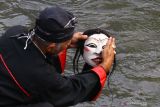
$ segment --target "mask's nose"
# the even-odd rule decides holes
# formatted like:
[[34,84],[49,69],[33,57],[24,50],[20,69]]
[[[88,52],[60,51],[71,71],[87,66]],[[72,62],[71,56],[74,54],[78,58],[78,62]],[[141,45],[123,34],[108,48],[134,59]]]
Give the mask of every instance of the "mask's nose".
[[101,54],[102,52],[102,48],[101,47],[97,47],[96,51],[94,52],[97,54]]

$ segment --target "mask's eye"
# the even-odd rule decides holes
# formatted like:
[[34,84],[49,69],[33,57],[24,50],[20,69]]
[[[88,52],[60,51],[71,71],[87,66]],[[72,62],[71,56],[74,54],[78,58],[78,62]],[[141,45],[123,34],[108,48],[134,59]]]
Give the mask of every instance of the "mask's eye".
[[106,45],[105,45],[101,47],[103,48],[101,49],[104,49]]
[[97,45],[93,43],[89,43],[91,44],[87,44],[86,46],[93,48],[97,48]]

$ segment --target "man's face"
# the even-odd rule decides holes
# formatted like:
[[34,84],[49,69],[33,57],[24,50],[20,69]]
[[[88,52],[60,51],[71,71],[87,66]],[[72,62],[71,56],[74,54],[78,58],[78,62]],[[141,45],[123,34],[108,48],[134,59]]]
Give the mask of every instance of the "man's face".
[[84,59],[86,62],[88,64],[92,66],[95,66],[101,63],[102,62],[102,58],[101,55],[102,51],[106,44],[108,40],[108,37],[106,35],[102,34],[94,34],[89,37],[88,38],[85,42],[84,45],[83,55]]
[[63,50],[67,48],[68,48],[69,44],[70,46],[71,40],[67,40],[67,41],[60,43],[52,43],[48,46],[47,53],[53,55],[54,54],[58,54],[59,53]]

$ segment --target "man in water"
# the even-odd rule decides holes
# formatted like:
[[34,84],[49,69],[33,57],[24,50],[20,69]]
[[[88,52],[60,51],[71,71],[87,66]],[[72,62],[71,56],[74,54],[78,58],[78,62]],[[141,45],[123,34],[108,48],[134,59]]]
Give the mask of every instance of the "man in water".
[[99,94],[104,85],[107,76],[106,74],[110,69],[112,65],[114,57],[114,48],[111,46],[115,45],[115,39],[111,37],[108,40],[108,42],[102,53],[102,61],[100,65],[94,67],[88,71],[77,75],[69,76],[62,76],[61,74],[64,70],[66,51],[69,47],[70,48],[76,47],[76,43],[80,40],[88,39],[86,35],[82,35],[80,32],[74,33],[75,23],[75,19],[74,15],[70,12],[58,7],[49,7],[40,12],[40,14],[36,21],[35,27],[28,32],[25,27],[20,26],[16,26],[11,28],[6,31],[4,35],[0,39],[0,107],[7,107],[62,107],[67,106],[74,105],[80,102],[95,100]]

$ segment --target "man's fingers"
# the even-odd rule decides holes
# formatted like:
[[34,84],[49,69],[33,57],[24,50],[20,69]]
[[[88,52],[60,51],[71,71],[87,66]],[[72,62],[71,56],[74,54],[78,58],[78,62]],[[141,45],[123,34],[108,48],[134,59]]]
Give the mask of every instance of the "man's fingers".
[[114,54],[116,54],[115,48],[116,49],[115,39],[114,37],[112,43],[112,47],[114,50]]
[[74,38],[75,37],[77,41],[80,40],[85,40],[89,37],[87,35],[83,35],[83,32],[77,32],[74,34]]
[[112,48],[116,49],[114,48],[116,48],[115,42],[115,38],[113,38],[112,44]]
[[107,45],[108,46],[110,46],[111,42],[111,36],[108,40]]
[[106,46],[107,50],[113,51],[111,52],[115,52],[113,53],[116,54],[115,48],[116,48],[115,42],[115,38],[111,37],[108,39],[107,48]]
[[86,35],[81,35],[80,39],[83,40],[85,40],[89,37]]
[[107,44],[109,49],[113,48],[112,47],[113,42],[112,44],[113,41],[113,38],[111,36],[108,40],[108,43]]
[[111,37],[110,36],[108,43],[109,47],[115,49],[116,47],[115,42],[115,38]]

